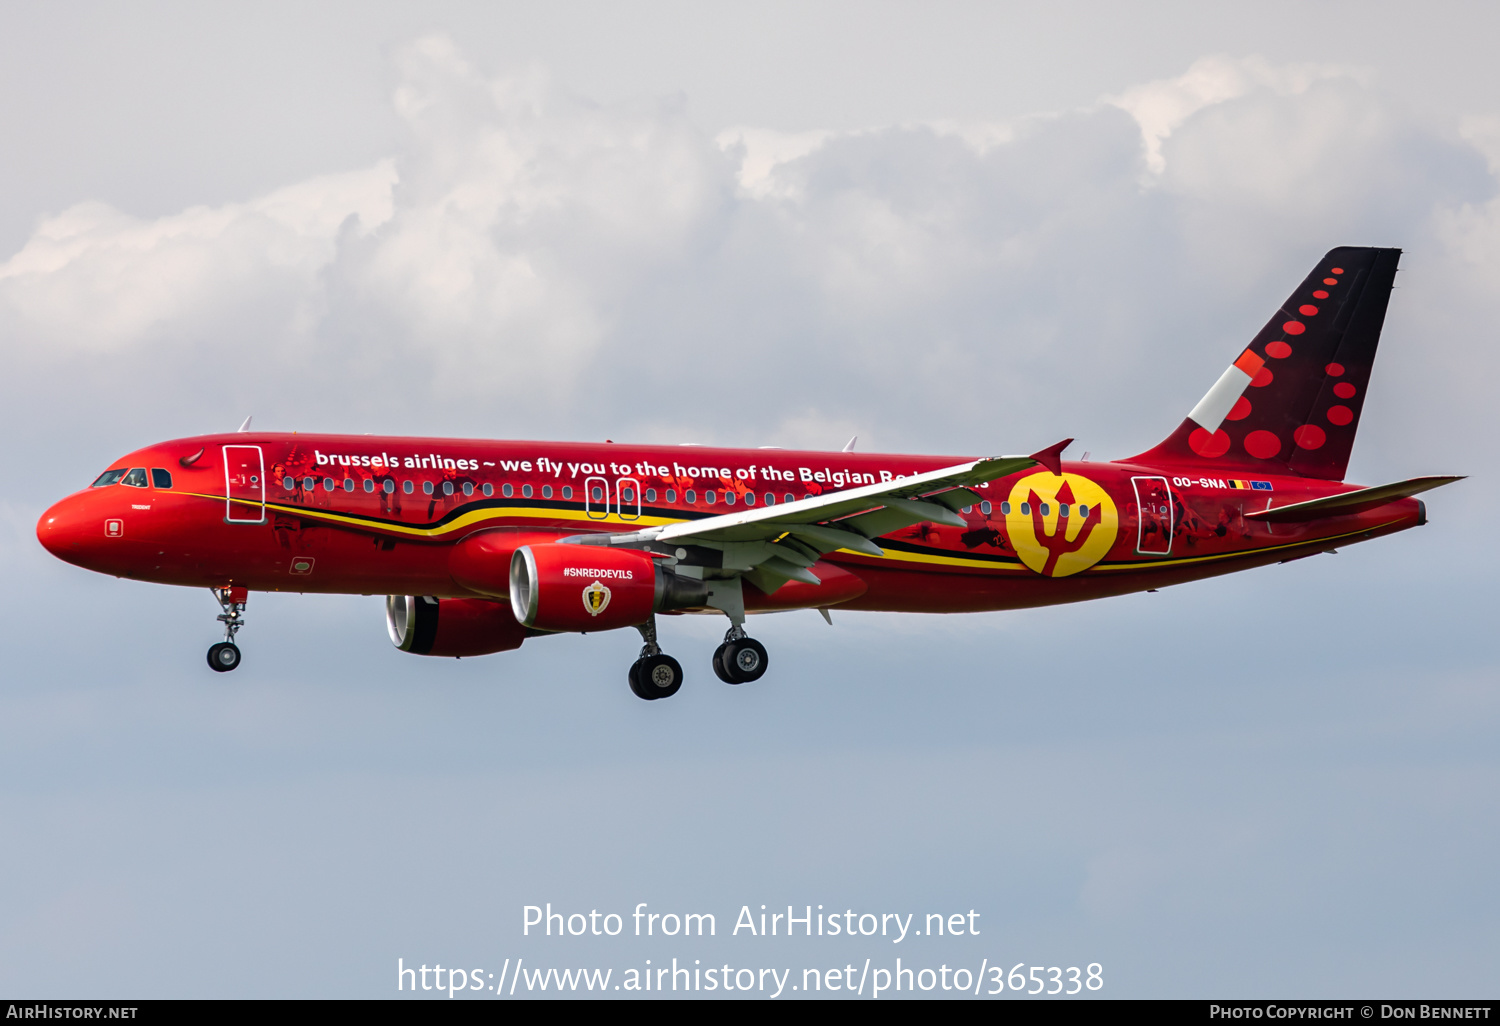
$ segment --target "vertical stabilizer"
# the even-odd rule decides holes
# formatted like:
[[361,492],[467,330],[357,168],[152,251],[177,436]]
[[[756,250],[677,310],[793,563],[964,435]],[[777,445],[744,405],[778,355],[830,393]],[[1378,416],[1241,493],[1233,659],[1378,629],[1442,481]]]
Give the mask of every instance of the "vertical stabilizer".
[[1134,459],[1146,462],[1174,462],[1341,480],[1345,475],[1401,251],[1397,249],[1343,247],[1331,250],[1165,441]]

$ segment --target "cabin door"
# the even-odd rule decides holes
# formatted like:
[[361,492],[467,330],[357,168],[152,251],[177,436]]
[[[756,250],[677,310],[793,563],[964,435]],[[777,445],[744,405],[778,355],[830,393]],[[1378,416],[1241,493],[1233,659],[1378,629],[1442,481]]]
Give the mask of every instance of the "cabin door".
[[226,484],[226,523],[265,523],[265,479],[263,455],[260,447],[252,445],[224,445],[223,450]]
[[1174,522],[1173,503],[1167,480],[1163,477],[1133,477],[1132,481],[1137,501],[1139,530],[1137,552],[1141,554],[1165,555],[1170,553]]

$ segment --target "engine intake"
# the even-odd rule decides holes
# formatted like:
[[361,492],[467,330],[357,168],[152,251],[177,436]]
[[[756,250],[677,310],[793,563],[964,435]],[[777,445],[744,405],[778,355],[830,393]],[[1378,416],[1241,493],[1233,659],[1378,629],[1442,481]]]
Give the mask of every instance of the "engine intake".
[[653,613],[702,605],[707,601],[707,590],[703,582],[681,577],[661,566],[648,553],[638,550],[551,543],[518,547],[511,560],[509,596],[514,617],[526,627],[549,631],[600,631],[643,624]]
[[397,648],[414,654],[449,657],[475,656],[516,649],[523,643],[527,632],[517,621],[506,603],[480,599],[415,596],[387,596],[386,617],[389,636]]

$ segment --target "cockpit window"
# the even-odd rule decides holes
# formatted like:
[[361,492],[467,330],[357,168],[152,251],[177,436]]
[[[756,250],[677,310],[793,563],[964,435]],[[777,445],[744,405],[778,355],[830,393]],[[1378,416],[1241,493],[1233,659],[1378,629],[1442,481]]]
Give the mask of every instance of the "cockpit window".
[[158,489],[172,489],[172,477],[168,470],[161,468],[152,468],[151,473],[153,486]]
[[101,487],[116,484],[125,476],[128,471],[124,468],[106,471],[95,481],[91,487]]
[[145,468],[132,468],[121,480],[121,484],[134,487],[147,487],[147,478]]

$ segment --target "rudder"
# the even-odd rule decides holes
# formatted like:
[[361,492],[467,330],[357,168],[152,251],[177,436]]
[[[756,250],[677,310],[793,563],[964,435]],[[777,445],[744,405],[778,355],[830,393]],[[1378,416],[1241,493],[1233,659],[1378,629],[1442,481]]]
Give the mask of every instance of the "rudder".
[[1342,246],[1329,252],[1172,434],[1159,445],[1132,460],[1176,462],[1294,474],[1312,478],[1342,480],[1347,468],[1401,250]]

